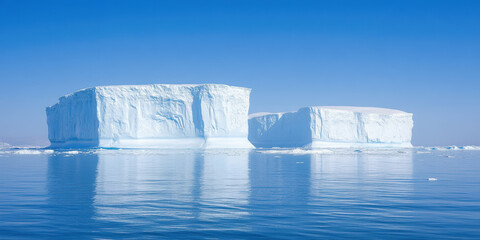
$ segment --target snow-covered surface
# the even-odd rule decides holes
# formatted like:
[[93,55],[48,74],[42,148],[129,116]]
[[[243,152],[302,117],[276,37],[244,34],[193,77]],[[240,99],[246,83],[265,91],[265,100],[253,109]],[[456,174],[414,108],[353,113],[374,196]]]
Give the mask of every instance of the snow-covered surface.
[[70,148],[93,147],[116,148],[253,148],[247,138],[248,134],[248,114],[250,89],[217,84],[183,85],[155,84],[153,85],[108,86],[89,88],[61,97],[59,103],[47,108],[47,119],[49,130],[49,139],[53,148]]
[[257,147],[306,147],[314,149],[316,148],[373,147],[412,147],[411,142],[413,123],[412,114],[397,110],[389,109],[365,107],[327,106],[322,107],[308,107],[302,108],[295,112],[279,113],[258,113],[249,115],[249,140]]

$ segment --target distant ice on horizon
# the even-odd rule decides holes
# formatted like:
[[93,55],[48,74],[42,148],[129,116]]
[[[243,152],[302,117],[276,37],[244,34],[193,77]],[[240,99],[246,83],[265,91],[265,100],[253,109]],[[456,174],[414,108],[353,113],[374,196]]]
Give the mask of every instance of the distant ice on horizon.
[[11,145],[5,142],[0,142],[0,149],[4,149],[11,148]]

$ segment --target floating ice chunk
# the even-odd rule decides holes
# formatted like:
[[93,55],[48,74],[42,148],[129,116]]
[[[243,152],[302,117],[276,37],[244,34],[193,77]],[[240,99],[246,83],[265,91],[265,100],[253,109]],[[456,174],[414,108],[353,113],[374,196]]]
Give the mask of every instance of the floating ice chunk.
[[447,149],[450,150],[463,150],[463,147],[459,147],[454,145],[452,146],[448,146]]
[[480,151],[480,146],[464,146],[463,149],[466,150],[471,150]]
[[250,89],[217,84],[184,85],[155,84],[138,86],[108,86],[85,89],[60,98],[58,103],[46,109],[51,147],[58,148],[102,147],[107,148],[181,148],[185,149],[210,148],[253,148],[247,138],[248,134],[248,114]]
[[442,146],[428,147],[424,147],[424,149],[431,150],[443,151],[456,150],[469,150],[478,151],[480,150],[480,146],[474,146],[470,145],[464,146],[459,146],[454,145],[450,146]]
[[66,151],[61,153],[65,154],[74,155],[81,153],[78,151]]
[[249,140],[257,147],[297,147],[320,148],[365,147],[412,147],[411,142],[413,122],[411,113],[391,109],[360,107],[304,107],[295,112],[283,113],[263,113],[251,114],[249,117]]
[[437,181],[439,179],[435,178],[428,178],[428,181]]
[[46,154],[50,154],[54,153],[54,151],[50,149],[42,150],[44,149],[20,149],[18,150],[14,150],[13,152],[14,154],[31,155]]

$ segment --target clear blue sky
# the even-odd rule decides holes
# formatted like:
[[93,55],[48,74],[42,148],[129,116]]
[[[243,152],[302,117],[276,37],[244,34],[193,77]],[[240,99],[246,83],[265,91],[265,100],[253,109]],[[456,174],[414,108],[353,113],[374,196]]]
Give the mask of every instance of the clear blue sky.
[[252,88],[251,112],[268,111],[291,111],[303,106],[320,105],[341,105],[387,107],[414,113],[415,126],[413,144],[418,145],[480,145],[480,1],[420,1],[190,1],[40,1],[0,0],[0,141],[29,144],[46,143],[47,132],[45,107],[54,104],[60,96],[84,88],[99,85],[167,83],[222,83]]

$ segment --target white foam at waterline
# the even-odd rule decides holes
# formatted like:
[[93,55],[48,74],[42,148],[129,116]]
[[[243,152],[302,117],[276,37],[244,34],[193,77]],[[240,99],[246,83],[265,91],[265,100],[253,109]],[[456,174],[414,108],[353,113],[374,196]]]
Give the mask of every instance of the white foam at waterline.
[[261,153],[268,154],[286,154],[297,155],[316,154],[330,154],[335,153],[331,150],[325,149],[314,149],[316,150],[310,149],[302,149],[298,148],[296,149],[278,149],[262,150],[258,151]]
[[132,148],[128,149],[125,148],[121,149],[95,149],[91,151],[82,151],[83,153],[87,153],[107,155],[168,155],[181,155],[185,154],[188,155],[192,154],[213,155],[220,155],[237,156],[242,155],[251,151],[251,149],[237,148],[232,148],[220,149],[222,148],[214,149],[159,149],[147,148],[149,149]]

